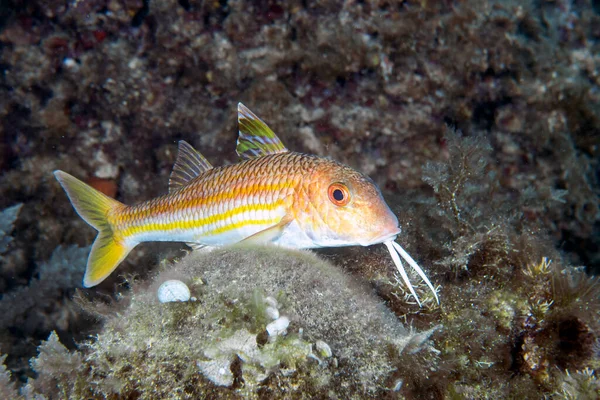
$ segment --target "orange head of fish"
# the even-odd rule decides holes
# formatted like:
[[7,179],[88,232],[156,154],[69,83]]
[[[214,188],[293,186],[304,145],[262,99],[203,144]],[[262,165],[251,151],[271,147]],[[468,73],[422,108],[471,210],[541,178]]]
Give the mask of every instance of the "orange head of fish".
[[304,193],[296,219],[301,228],[312,240],[316,246],[323,247],[345,246],[358,245],[366,246],[394,239],[400,232],[397,219],[384,200],[380,191],[376,185],[371,179],[351,168],[330,160],[322,160],[316,167],[312,175],[306,178],[303,185]]

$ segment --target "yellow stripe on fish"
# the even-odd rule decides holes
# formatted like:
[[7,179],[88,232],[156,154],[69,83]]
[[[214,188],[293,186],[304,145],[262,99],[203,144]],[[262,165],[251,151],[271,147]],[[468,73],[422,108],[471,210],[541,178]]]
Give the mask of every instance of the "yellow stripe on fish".
[[224,245],[244,241],[256,243],[272,243],[291,248],[314,248],[385,243],[392,254],[392,258],[414,297],[419,301],[399,259],[398,253],[413,267],[429,286],[437,300],[436,290],[416,263],[394,240],[400,232],[397,219],[385,202],[378,188],[370,179],[349,167],[323,157],[290,152],[268,126],[241,103],[238,107],[239,135],[236,150],[243,162],[215,168],[188,143],[180,140],[178,156],[169,180],[169,193],[129,207],[108,197],[65,172],[55,171],[55,176],[64,189],[77,213],[99,232],[91,250],[83,283],[85,287],[95,286],[107,278],[137,244],[149,241],[183,241],[195,247]]
[[279,201],[269,204],[255,204],[243,205],[222,213],[196,219],[183,219],[172,221],[165,221],[149,222],[150,217],[145,218],[145,220],[140,220],[140,225],[133,225],[128,221],[121,222],[125,228],[120,232],[123,239],[132,238],[135,234],[160,231],[166,233],[175,230],[188,230],[197,227],[205,227],[221,223],[224,225],[220,228],[216,229],[206,230],[205,236],[209,236],[213,233],[220,233],[233,228],[233,224],[227,225],[227,221],[235,217],[248,212],[271,211],[282,205],[283,201]]

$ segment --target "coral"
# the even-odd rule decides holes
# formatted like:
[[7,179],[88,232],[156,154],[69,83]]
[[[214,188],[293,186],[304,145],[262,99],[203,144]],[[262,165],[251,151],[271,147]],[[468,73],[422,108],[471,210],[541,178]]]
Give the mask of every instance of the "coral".
[[[198,366],[202,374],[217,385],[224,386],[232,386],[235,378],[242,379],[248,392],[259,389],[260,385],[274,373],[289,375],[296,373],[299,366],[306,363],[309,356],[316,358],[312,353],[312,344],[297,337],[288,338],[272,343],[267,343],[259,347],[257,335],[243,329],[237,331],[231,336],[220,341],[213,346],[205,349],[203,355],[209,360],[203,361],[198,361]],[[236,360],[240,360],[241,366],[236,377],[232,372],[232,363]]]
[[19,397],[18,392],[13,382],[11,382],[11,373],[6,367],[4,363],[7,355],[0,355],[0,396],[5,399],[18,399]]
[[[254,397],[259,396],[310,398],[327,396],[377,398],[386,393],[399,378],[391,376],[398,367],[424,350],[435,351],[428,340],[437,328],[421,332],[405,328],[387,308],[362,285],[330,264],[309,253],[269,247],[254,248],[240,246],[212,251],[207,254],[193,254],[170,266],[150,282],[133,283],[133,292],[112,306],[112,313],[103,312],[105,306],[82,300],[79,304],[105,318],[104,327],[93,340],[81,345],[79,351],[69,351],[62,345],[54,332],[38,348],[39,355],[29,361],[36,374],[19,391],[26,399],[44,395],[53,398],[94,398],[129,397],[193,398],[217,396],[221,398]],[[194,297],[182,302],[160,303],[156,291],[164,281],[172,279],[187,281]],[[3,390],[13,390],[5,373]]]
[[[192,254],[161,273],[148,288],[136,287],[129,307],[106,321],[104,330],[90,346],[87,359],[94,364],[95,381],[119,382],[118,391],[122,397],[135,392],[171,393],[175,389],[182,396],[181,390],[215,390],[224,394],[229,386],[249,396],[258,391],[267,391],[273,394],[302,390],[308,395],[336,390],[340,396],[356,393],[374,396],[385,387],[389,375],[402,359],[428,346],[427,340],[434,331],[420,332],[406,330],[386,308],[363,287],[331,265],[320,260],[310,253],[271,248],[255,248],[240,247],[216,250],[208,254]],[[160,304],[156,298],[156,290],[163,281],[177,279],[187,282],[196,301]],[[290,321],[286,334],[269,328],[274,304],[278,304],[277,312]],[[96,390],[107,395],[109,390],[106,383],[100,383]],[[201,374],[208,379],[199,386],[199,380]],[[224,388],[210,387],[209,381]]]
[[77,352],[71,352],[63,345],[60,342],[57,334],[53,331],[46,341],[43,341],[38,348],[39,355],[30,361],[32,368],[37,373],[35,379],[30,379],[22,390],[26,398],[37,398],[36,395],[43,395],[52,398],[71,398],[72,393],[80,393],[79,398],[84,397],[88,384],[85,378],[85,371],[87,367],[84,363],[83,355]]

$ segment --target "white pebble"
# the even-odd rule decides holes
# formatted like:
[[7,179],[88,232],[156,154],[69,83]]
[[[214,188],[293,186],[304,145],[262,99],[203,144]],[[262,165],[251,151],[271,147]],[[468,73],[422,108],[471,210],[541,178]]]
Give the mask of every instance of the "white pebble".
[[265,311],[268,317],[269,316],[272,320],[276,320],[278,319],[280,314],[279,313],[278,309],[273,307],[267,307]]
[[285,334],[286,330],[288,327],[290,322],[288,318],[284,316],[281,317],[272,322],[267,325],[266,329],[269,335],[273,337],[281,334]]
[[269,306],[275,308],[279,307],[278,306],[278,303],[276,299],[270,296],[269,296],[265,298],[265,303]]
[[161,285],[158,289],[157,296],[158,294],[158,299],[161,303],[176,302],[184,302],[190,300],[190,291],[188,287],[184,282],[177,280],[168,280],[161,284]]
[[75,68],[78,66],[76,61],[72,58],[68,58],[68,57],[63,60],[63,65],[64,63],[65,67],[70,68],[70,69]]
[[322,340],[318,340],[315,344],[316,348],[317,351],[320,356],[324,358],[328,358],[332,356],[332,351],[329,345],[323,341]]

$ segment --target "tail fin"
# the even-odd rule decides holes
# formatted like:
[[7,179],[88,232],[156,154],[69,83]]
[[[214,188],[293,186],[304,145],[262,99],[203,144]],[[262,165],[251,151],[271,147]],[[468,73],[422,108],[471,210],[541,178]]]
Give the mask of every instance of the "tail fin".
[[56,169],[54,175],[67,194],[75,210],[80,217],[99,232],[92,247],[88,260],[83,283],[84,287],[91,287],[100,283],[110,275],[133,248],[115,239],[113,230],[107,219],[109,211],[126,206],[121,203],[107,196],[69,174]]

